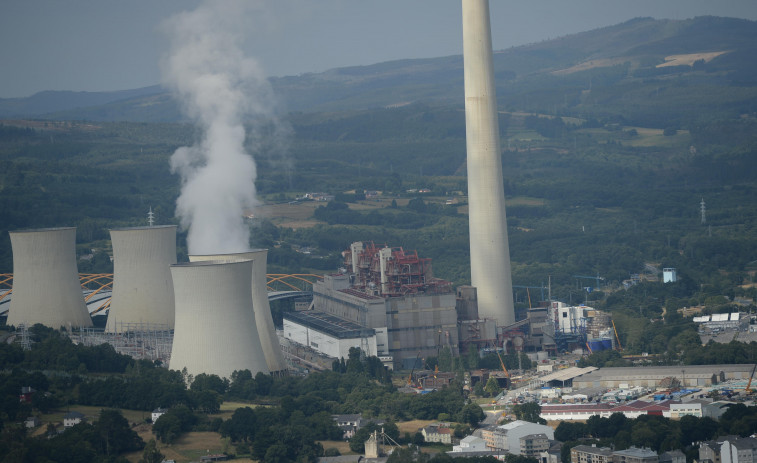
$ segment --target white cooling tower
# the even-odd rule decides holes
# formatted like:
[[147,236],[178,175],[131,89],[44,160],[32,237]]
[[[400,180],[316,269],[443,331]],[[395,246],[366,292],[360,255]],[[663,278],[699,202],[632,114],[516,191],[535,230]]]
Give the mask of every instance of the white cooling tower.
[[171,266],[176,306],[174,336],[169,367],[173,370],[182,370],[186,368],[188,373],[195,376],[201,373],[213,374],[230,379],[232,371],[248,369],[255,375],[259,372],[269,373],[256,327],[254,314],[250,309],[252,302],[250,287],[253,265],[251,260],[233,262],[210,261],[176,264]]
[[271,372],[283,371],[287,369],[282,350],[277,337],[271,314],[270,305],[268,299],[266,278],[267,266],[267,249],[261,249],[242,253],[209,255],[189,255],[190,262],[195,262],[211,260],[224,261],[253,260],[252,281],[252,300],[256,323],[268,368]]
[[37,323],[56,329],[63,327],[88,327],[93,325],[86,307],[78,275],[75,249],[76,227],[15,231],[10,233],[14,268],[12,297],[7,324],[16,326],[23,324],[30,326]]
[[174,325],[174,294],[171,276],[170,266],[176,263],[176,225],[124,228],[110,230],[114,267],[113,290],[106,328],[106,332],[118,332],[130,328],[129,324],[139,323],[153,325],[153,329],[161,329],[156,324],[172,329]]
[[512,324],[515,320],[507,228],[496,97],[492,60],[492,50],[488,0],[462,0],[466,132],[471,274],[471,285],[477,288],[479,313],[481,317],[495,319],[500,327]]

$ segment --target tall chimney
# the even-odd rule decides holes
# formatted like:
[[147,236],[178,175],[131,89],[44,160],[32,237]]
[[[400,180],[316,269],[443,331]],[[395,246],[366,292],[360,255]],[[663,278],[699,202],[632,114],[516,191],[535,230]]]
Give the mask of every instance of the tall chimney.
[[505,205],[496,96],[492,60],[492,50],[488,0],[462,0],[466,132],[471,274],[471,284],[477,288],[479,313],[481,317],[496,319],[498,326],[506,326],[515,322]]

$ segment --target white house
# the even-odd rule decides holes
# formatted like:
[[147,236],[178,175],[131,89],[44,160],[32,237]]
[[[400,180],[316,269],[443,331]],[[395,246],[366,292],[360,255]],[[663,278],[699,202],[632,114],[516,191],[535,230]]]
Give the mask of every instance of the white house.
[[64,428],[69,428],[73,426],[82,422],[86,417],[81,413],[76,411],[72,411],[63,416],[63,420]]
[[452,453],[471,452],[477,452],[490,450],[486,446],[484,439],[473,435],[462,438],[459,445],[453,446]]
[[160,408],[156,408],[158,409],[153,410],[151,416],[152,423],[155,423],[161,416],[167,412],[167,409]]

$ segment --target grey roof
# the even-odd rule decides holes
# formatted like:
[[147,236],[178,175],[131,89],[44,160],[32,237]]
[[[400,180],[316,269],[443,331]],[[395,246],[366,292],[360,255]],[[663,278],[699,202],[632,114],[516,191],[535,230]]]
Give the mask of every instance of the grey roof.
[[628,449],[622,450],[618,450],[612,453],[619,455],[623,455],[635,457],[640,458],[657,457],[659,455],[652,450],[648,448],[643,448],[631,447]]
[[363,337],[368,337],[375,334],[375,330],[369,328],[365,328],[358,324],[323,312],[310,310],[301,312],[284,312],[283,318],[308,327],[340,339]]
[[612,454],[612,450],[607,447],[598,447],[587,445],[577,445],[572,448],[579,452],[592,453],[590,454],[603,455],[609,456]]

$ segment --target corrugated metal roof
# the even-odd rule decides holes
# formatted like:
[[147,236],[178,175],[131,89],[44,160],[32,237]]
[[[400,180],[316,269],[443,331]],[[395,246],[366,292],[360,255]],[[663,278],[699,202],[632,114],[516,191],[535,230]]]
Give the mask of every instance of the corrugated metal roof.
[[566,381],[590,372],[597,370],[599,368],[591,366],[591,367],[580,368],[578,367],[571,367],[557,371],[541,377],[537,379],[542,382],[559,381]]

